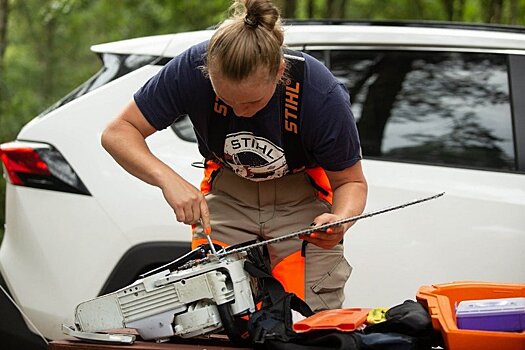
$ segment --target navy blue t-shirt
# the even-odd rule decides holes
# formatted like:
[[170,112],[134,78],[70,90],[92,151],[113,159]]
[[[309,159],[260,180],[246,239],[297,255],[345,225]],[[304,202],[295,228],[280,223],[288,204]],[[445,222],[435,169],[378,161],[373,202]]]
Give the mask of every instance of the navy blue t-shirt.
[[[227,128],[224,144],[224,155],[219,155],[239,176],[258,181],[281,177],[290,172],[284,152],[283,139],[283,125],[281,113],[283,89],[277,88],[269,103],[251,118],[236,117],[228,106],[216,97],[210,81],[201,71],[208,42],[203,42],[192,47],[173,59],[135,93],[134,98],[139,108],[151,125],[158,130],[168,127],[182,115],[189,115],[198,140],[199,150],[203,157],[209,157],[212,151],[209,142],[214,131],[213,118],[223,113],[223,118],[227,118]],[[302,88],[302,102],[298,120],[300,124],[299,133],[305,157],[305,167],[320,166],[327,171],[339,171],[351,166],[361,159],[359,138],[354,118],[350,109],[350,99],[346,89],[323,64],[307,54],[303,54],[305,67]]]

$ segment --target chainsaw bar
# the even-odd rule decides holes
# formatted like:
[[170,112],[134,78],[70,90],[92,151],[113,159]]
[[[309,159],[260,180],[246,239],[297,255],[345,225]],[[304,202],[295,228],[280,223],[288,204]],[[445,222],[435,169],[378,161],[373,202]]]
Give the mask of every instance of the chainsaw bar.
[[[215,257],[220,258],[230,254],[238,253],[247,251],[251,249],[293,238],[302,235],[309,235],[317,231],[322,231],[336,226],[366,218],[392,211],[400,209],[427,201],[435,199],[444,195],[444,191],[443,192],[427,197],[415,200],[402,204],[389,207],[375,211],[354,216],[335,221],[331,223],[323,224],[318,226],[305,228],[279,237],[232,249],[229,250],[225,249],[219,251],[215,254],[210,255]],[[209,259],[208,257],[203,260]]]

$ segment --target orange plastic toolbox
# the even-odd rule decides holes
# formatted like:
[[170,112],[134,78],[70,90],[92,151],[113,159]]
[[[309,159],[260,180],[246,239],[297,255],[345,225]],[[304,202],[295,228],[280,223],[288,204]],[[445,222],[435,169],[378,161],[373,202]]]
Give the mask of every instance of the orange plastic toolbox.
[[416,297],[421,304],[427,307],[432,319],[433,328],[441,332],[443,336],[447,350],[461,350],[465,349],[486,350],[525,350],[525,332],[511,332],[489,331],[457,329],[455,308],[458,303],[464,300],[470,300],[491,299],[525,297],[525,284],[511,284],[484,282],[453,282],[455,283],[439,284],[420,287]]

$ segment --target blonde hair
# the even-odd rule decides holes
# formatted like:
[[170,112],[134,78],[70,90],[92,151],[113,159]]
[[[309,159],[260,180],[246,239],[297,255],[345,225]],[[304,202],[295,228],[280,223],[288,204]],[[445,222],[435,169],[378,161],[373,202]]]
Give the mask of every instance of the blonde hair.
[[230,7],[231,17],[221,24],[210,40],[206,57],[205,72],[212,75],[217,74],[226,79],[234,81],[241,81],[249,76],[260,67],[267,68],[269,72],[269,79],[273,79],[279,70],[282,59],[282,48],[284,40],[284,35],[278,8],[269,0],[236,0]]

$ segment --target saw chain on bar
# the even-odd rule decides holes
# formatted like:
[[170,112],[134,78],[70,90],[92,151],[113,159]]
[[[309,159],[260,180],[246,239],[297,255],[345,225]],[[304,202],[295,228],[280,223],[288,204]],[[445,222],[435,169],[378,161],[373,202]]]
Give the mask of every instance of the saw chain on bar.
[[[403,208],[416,204],[435,199],[444,195],[444,191],[443,192],[427,197],[415,200],[399,205],[389,207],[375,211],[341,219],[333,222],[313,227],[304,228],[297,231],[274,238],[237,248],[220,250],[215,254],[211,254],[211,256],[218,258],[231,254],[243,252],[255,248],[282,241],[302,235],[309,235],[317,231],[323,231],[329,228],[366,218]],[[210,257],[203,259],[207,261]]]

